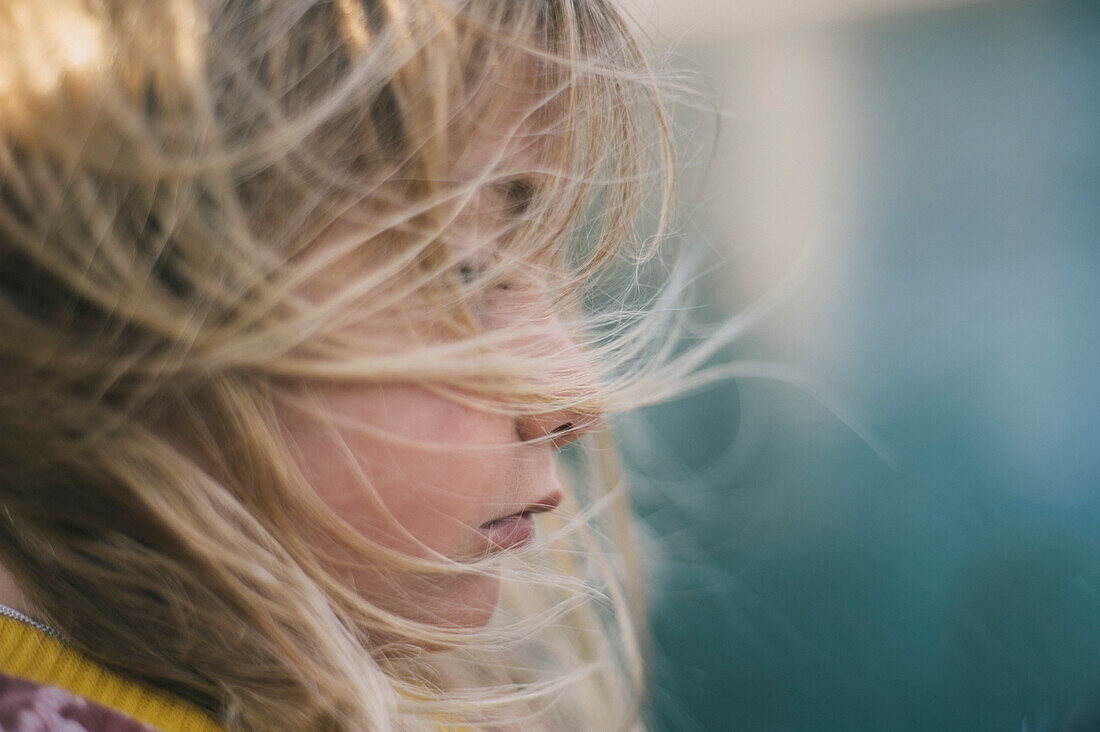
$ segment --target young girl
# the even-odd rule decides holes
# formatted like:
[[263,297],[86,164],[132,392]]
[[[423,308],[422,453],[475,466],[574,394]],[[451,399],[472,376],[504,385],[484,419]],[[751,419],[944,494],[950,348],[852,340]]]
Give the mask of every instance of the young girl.
[[629,518],[603,416],[656,394],[643,377],[670,360],[637,288],[636,268],[652,252],[638,219],[660,228],[667,194],[667,140],[651,77],[620,14],[604,0],[10,0],[0,7],[0,564],[0,727],[12,729],[325,730],[497,729],[608,730],[637,727],[644,686],[644,607]]

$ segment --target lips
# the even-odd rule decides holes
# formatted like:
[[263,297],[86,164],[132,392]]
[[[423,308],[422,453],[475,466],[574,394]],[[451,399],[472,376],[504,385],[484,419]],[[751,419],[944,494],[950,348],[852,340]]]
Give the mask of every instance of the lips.
[[526,507],[519,512],[493,520],[481,525],[478,530],[490,542],[492,550],[508,550],[520,547],[530,542],[535,532],[532,514],[551,511],[561,503],[561,494],[556,492]]
[[481,526],[479,530],[489,541],[493,549],[506,550],[518,548],[530,542],[534,535],[534,523],[529,513],[519,513],[489,522]]

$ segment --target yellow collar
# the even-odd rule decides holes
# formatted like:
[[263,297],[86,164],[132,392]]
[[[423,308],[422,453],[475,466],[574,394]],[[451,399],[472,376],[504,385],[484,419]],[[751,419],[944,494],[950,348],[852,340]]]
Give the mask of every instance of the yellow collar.
[[0,616],[0,672],[32,681],[39,684],[59,687],[102,706],[119,711],[149,726],[165,732],[222,732],[222,728],[203,710],[166,692],[124,677],[104,667],[44,632],[17,620]]

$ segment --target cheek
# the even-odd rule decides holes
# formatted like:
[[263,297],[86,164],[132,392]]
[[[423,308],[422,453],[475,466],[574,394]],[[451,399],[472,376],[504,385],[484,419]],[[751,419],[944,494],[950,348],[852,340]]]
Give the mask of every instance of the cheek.
[[476,527],[490,519],[509,496],[509,446],[514,441],[511,419],[470,409],[415,387],[388,385],[332,389],[324,395],[331,421],[323,425],[312,419],[312,429],[294,422],[288,425],[299,452],[299,464],[324,501],[356,530],[368,538],[414,556],[430,556],[433,551],[456,558],[476,551],[480,540]]
[[[456,559],[478,556],[484,549],[484,541],[476,528],[499,513],[497,506],[506,504],[516,479],[511,457],[515,428],[511,418],[481,413],[412,387],[389,386],[330,390],[324,394],[326,420],[298,412],[287,416],[283,425],[296,447],[298,464],[323,501],[356,531],[370,540],[412,556],[430,559],[435,552]],[[487,623],[499,599],[499,579],[479,573],[425,575],[383,566],[361,566],[341,570],[362,594],[383,607],[415,620],[457,627],[473,627]],[[333,557],[343,554],[333,546]]]

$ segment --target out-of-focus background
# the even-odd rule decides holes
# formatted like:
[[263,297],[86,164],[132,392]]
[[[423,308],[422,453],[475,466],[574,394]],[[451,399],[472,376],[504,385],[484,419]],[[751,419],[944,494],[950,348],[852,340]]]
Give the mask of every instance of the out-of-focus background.
[[641,481],[637,508],[663,544],[665,559],[655,566],[654,624],[656,639],[655,730],[994,730],[1100,729],[1100,268],[1100,3],[1083,0],[953,2],[949,0],[630,0],[632,12],[680,67],[696,70],[706,105],[680,112],[679,124],[698,143],[687,156],[687,192],[700,211],[683,235],[703,239],[721,263],[704,279],[712,308],[734,313],[767,295],[803,263],[793,291],[726,355],[775,362],[814,377],[846,412],[843,419],[788,380],[741,379],[644,412],[626,428],[646,431],[648,447],[628,456]]

